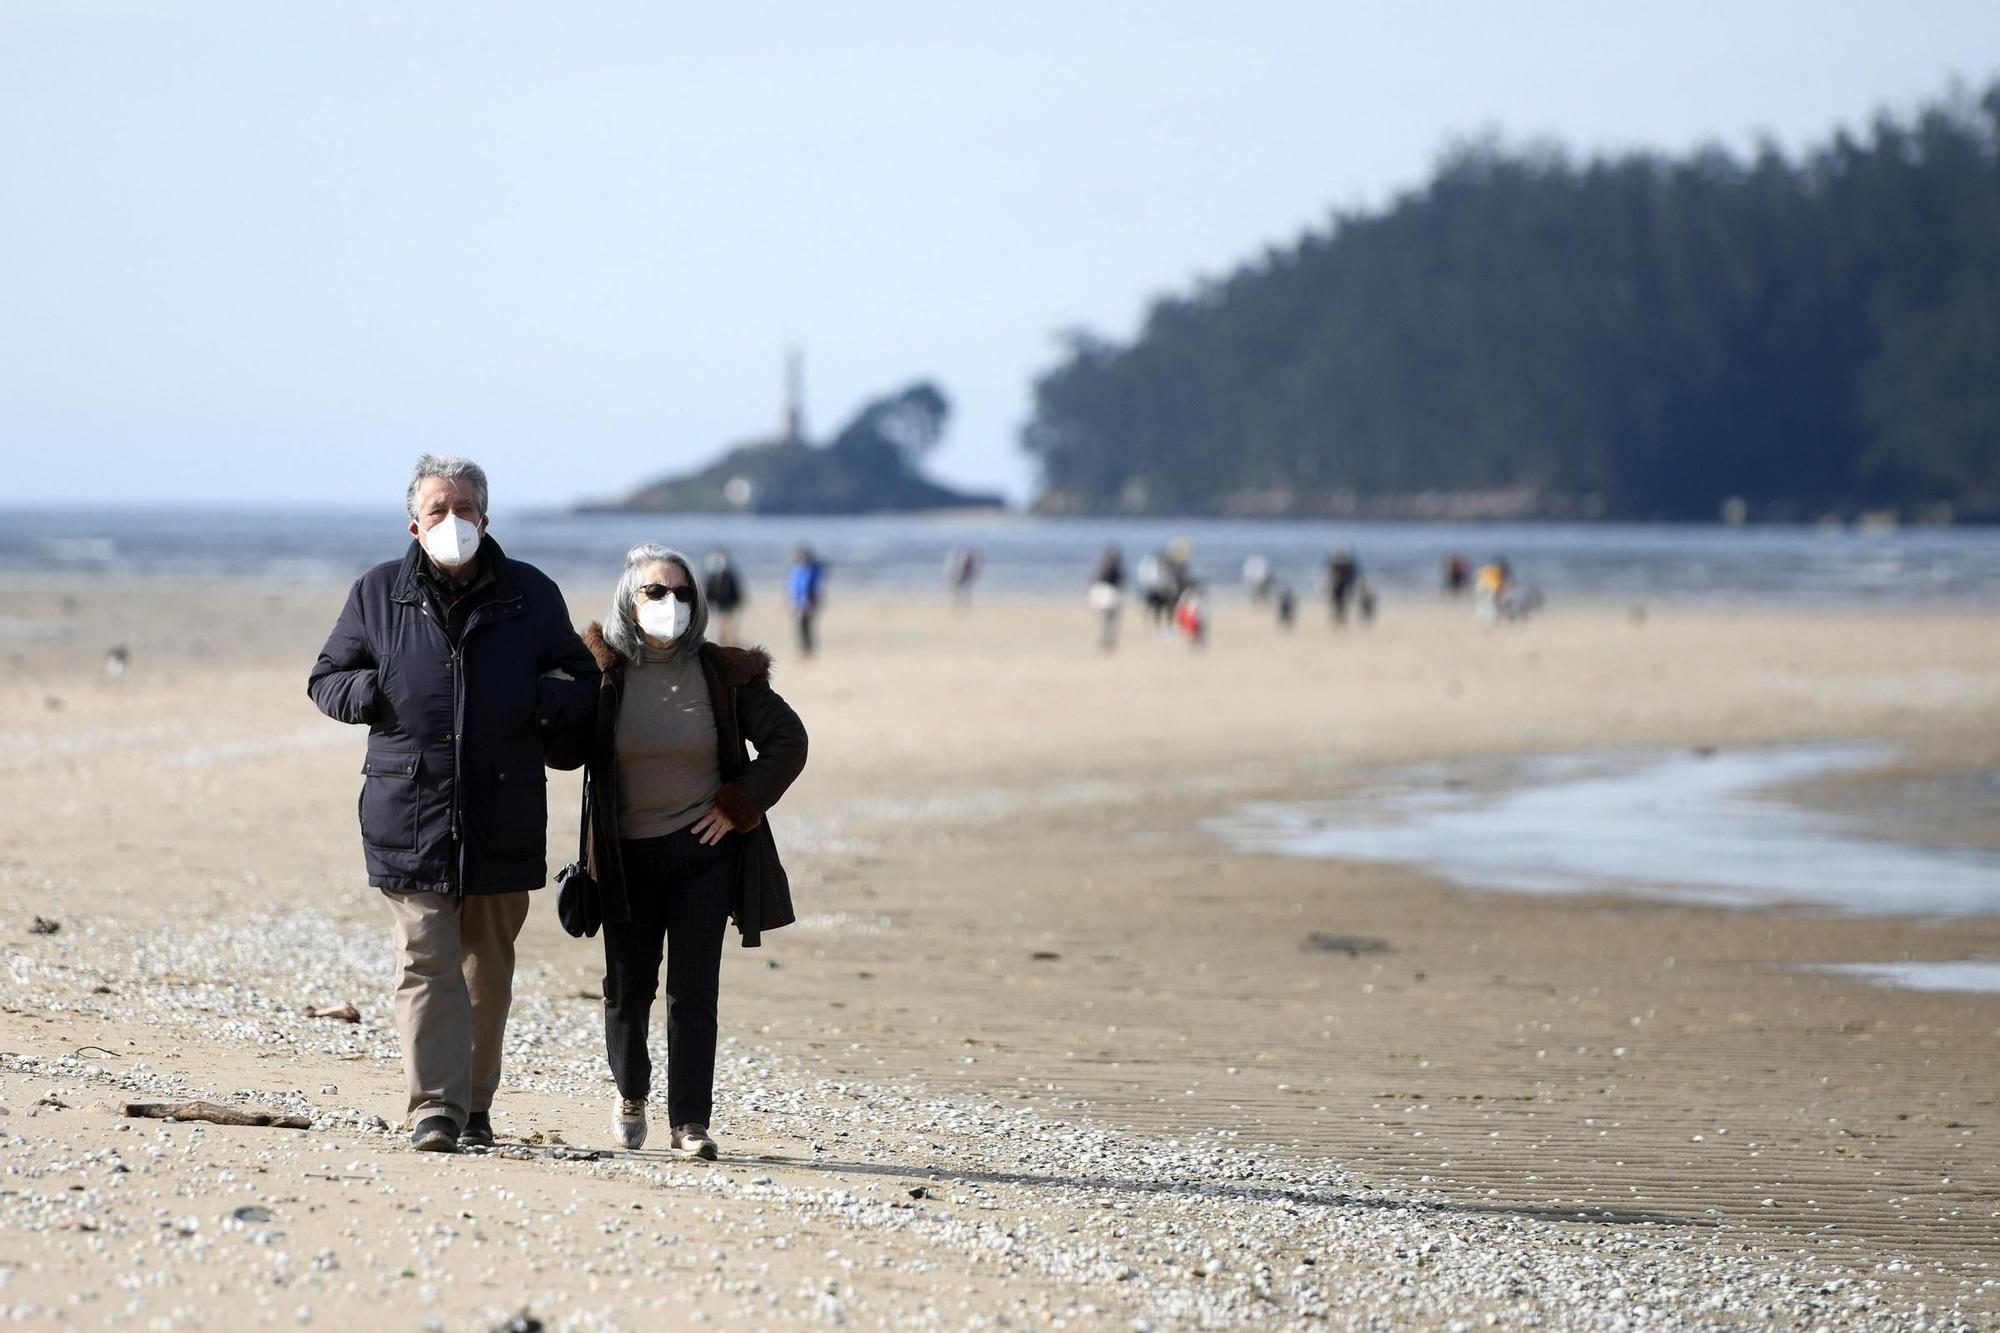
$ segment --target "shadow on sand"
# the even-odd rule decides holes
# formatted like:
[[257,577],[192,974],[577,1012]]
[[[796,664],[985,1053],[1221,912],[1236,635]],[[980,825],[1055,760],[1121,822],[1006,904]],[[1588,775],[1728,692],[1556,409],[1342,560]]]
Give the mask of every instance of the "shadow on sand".
[[812,1160],[769,1154],[736,1158],[724,1157],[720,1164],[757,1164],[836,1175],[870,1176],[911,1181],[915,1186],[942,1182],[1094,1190],[1163,1197],[1279,1204],[1295,1209],[1356,1208],[1417,1215],[1514,1217],[1537,1221],[1612,1226],[1648,1225],[1714,1229],[1717,1221],[1611,1208],[1564,1208],[1548,1206],[1468,1203],[1392,1199],[1313,1189],[1291,1189],[1216,1182],[1130,1180],[1109,1176],[1062,1177],[1019,1172],[971,1171],[820,1159]]

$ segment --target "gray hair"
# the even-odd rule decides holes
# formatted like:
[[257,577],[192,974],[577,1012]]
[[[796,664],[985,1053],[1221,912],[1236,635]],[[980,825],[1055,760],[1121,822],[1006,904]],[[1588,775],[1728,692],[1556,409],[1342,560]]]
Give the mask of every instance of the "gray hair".
[[424,479],[433,477],[450,482],[465,482],[473,488],[479,513],[484,517],[488,512],[489,491],[487,476],[479,465],[465,457],[425,453],[417,459],[406,493],[406,508],[410,517],[416,520],[418,492]]
[[637,661],[645,645],[637,622],[635,603],[643,568],[656,562],[667,562],[678,566],[694,591],[688,628],[672,645],[672,652],[696,648],[703,642],[708,620],[707,595],[688,558],[677,550],[656,543],[644,543],[629,550],[602,631],[606,642],[626,661]]

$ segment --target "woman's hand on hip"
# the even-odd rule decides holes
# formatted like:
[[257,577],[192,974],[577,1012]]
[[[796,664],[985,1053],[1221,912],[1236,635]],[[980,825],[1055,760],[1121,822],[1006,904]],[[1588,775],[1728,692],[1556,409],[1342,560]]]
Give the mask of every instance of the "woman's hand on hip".
[[712,807],[690,827],[701,844],[712,846],[720,842],[724,835],[736,830],[734,823],[717,807]]

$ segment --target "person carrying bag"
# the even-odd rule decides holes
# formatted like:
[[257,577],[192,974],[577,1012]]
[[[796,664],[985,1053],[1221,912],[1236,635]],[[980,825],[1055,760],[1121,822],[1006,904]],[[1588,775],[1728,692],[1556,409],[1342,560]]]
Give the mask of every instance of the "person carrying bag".
[[771,687],[768,653],[706,642],[707,604],[686,556],[650,543],[629,551],[608,618],[582,636],[601,672],[595,716],[584,735],[548,748],[551,768],[585,768],[578,874],[565,878],[559,907],[567,931],[587,934],[594,896],[604,934],[606,1050],[618,1092],[612,1128],[619,1143],[634,1150],[645,1143],[652,1070],[648,1041],[650,1013],[664,959],[668,1030],[668,1112],[673,1150],[712,1160],[719,1151],[710,1131],[721,950],[727,923],[733,918],[745,948],[795,919],[788,882],[766,814],[805,767],[808,735],[798,716]]

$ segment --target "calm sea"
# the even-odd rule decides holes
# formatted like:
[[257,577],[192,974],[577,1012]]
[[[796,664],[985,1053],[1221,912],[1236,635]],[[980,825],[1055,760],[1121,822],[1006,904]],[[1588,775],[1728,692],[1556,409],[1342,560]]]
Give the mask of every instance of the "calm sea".
[[[937,587],[948,551],[963,545],[980,552],[985,591],[1079,591],[1104,547],[1118,546],[1128,562],[1179,537],[1193,544],[1195,573],[1219,586],[1237,583],[1246,556],[1269,557],[1279,577],[1310,597],[1330,549],[1351,546],[1368,578],[1387,595],[1435,590],[1446,554],[1460,551],[1475,563],[1498,555],[1549,597],[1604,596],[1641,601],[1684,598],[1813,601],[2000,601],[2000,528],[1928,528],[1875,532],[1803,528],[1582,524],[1489,524],[1187,520],[1036,519],[1009,515],[830,517],[665,516],[500,510],[492,528],[509,552],[563,579],[606,578],[631,544],[656,539],[696,555],[716,545],[727,547],[754,581],[778,577],[794,544],[806,543],[823,559],[833,586]],[[338,584],[404,549],[404,518],[393,505],[381,510],[126,508],[92,510],[37,508],[0,509],[0,574],[108,571],[187,577],[229,575]]]

